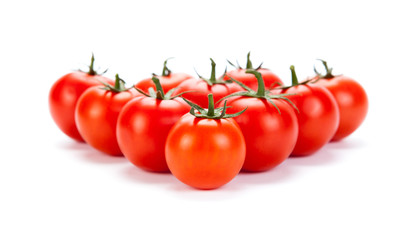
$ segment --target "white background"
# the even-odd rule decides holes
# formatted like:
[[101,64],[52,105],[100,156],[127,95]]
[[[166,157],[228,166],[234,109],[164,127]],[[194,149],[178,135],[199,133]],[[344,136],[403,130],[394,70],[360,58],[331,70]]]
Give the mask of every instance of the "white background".
[[[418,116],[419,18],[415,1],[285,1],[158,1],[68,1],[6,1],[0,1],[0,112],[0,239],[251,239],[419,239],[419,196]],[[108,157],[84,144],[75,143],[59,131],[50,117],[48,107],[48,91],[55,80],[73,70],[85,67],[94,51],[98,64],[104,69],[109,67],[108,78],[117,73],[131,84],[149,76],[153,72],[160,73],[164,58],[177,57],[168,64],[173,70],[194,74],[194,67],[203,75],[209,74],[211,56],[218,64],[218,73],[226,67],[226,59],[238,60],[244,65],[247,51],[251,51],[255,65],[261,62],[281,77],[286,83],[290,83],[289,65],[294,64],[300,79],[310,75],[317,58],[326,59],[337,72],[353,77],[365,87],[370,101],[370,109],[366,120],[359,130],[343,141],[330,144],[311,157],[291,158],[273,170],[257,174],[241,174],[222,188],[211,191],[198,191],[184,185],[169,174],[152,174],[137,169],[123,158]]]

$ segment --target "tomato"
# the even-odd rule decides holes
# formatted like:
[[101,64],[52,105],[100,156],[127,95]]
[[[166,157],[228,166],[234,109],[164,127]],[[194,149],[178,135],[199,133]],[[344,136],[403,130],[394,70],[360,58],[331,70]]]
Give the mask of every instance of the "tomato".
[[90,67],[88,72],[79,71],[66,74],[56,81],[51,88],[49,94],[49,107],[51,115],[56,124],[64,134],[77,141],[84,142],[84,141],[77,129],[74,115],[77,101],[83,92],[92,86],[101,85],[101,81],[112,85],[112,80],[98,74],[93,68],[94,62],[94,56],[92,55]]
[[145,96],[135,98],[128,102],[123,108],[118,118],[117,127],[117,139],[122,152],[125,157],[136,166],[147,171],[158,172],[169,172],[166,161],[164,150],[165,146],[165,142],[170,129],[181,117],[188,112],[191,107],[179,97],[175,96],[172,97],[170,92],[165,93],[157,77],[152,78],[156,83],[155,87],[161,94],[148,94]]
[[211,76],[208,80],[200,76],[199,75],[200,79],[194,79],[196,78],[189,79],[181,83],[173,94],[176,94],[184,92],[186,93],[181,96],[201,106],[208,106],[208,99],[207,97],[209,93],[213,94],[214,101],[217,102],[222,98],[234,92],[243,91],[241,87],[235,83],[221,79],[217,80],[215,76],[215,69],[216,63],[210,58],[212,66]]
[[281,79],[270,70],[265,68],[262,68],[261,65],[255,69],[254,69],[251,61],[250,60],[250,51],[247,56],[247,64],[245,69],[241,68],[238,64],[238,66],[233,65],[230,61],[229,63],[237,68],[228,72],[224,77],[225,80],[229,80],[230,77],[236,80],[241,82],[250,88],[256,91],[258,87],[258,82],[255,76],[251,74],[247,74],[246,71],[249,70],[255,70],[261,74],[266,88],[272,88],[278,85],[282,85],[283,83]]
[[360,84],[351,78],[342,75],[334,76],[332,73],[332,69],[328,67],[325,61],[321,60],[327,71],[326,75],[318,75],[314,84],[322,86],[328,89],[334,97],[338,105],[340,117],[338,128],[331,141],[338,141],[348,136],[356,130],[362,123],[367,115],[368,107],[368,98],[366,92]]
[[[214,110],[214,101],[212,95],[209,93],[209,106],[208,111],[195,106],[190,113],[185,114],[173,127],[170,131],[166,141],[165,152],[167,163],[170,170],[175,177],[187,185],[200,189],[212,189],[217,188],[231,181],[239,172],[242,167],[246,153],[245,141],[240,129],[236,122],[231,117],[234,115],[225,115],[225,111],[218,111]],[[195,113],[195,108],[201,113]]]
[[248,106],[247,111],[234,118],[240,127],[244,136],[246,144],[246,156],[243,168],[244,171],[258,172],[272,169],[284,161],[291,153],[296,143],[298,134],[298,121],[292,105],[289,104],[287,99],[281,95],[272,95],[265,91],[264,83],[260,73],[253,70],[247,70],[248,74],[253,74],[259,81],[258,91],[256,92],[249,88],[247,92],[237,93],[227,97],[230,107],[227,112],[233,112]]
[[[162,70],[162,75],[159,76],[155,75],[160,81],[160,83],[165,93],[172,89],[176,87],[181,83],[186,80],[191,78],[193,77],[188,74],[184,73],[172,73],[172,71],[171,70],[167,68],[167,64],[168,58],[164,63],[163,72]],[[135,85],[135,87],[147,92],[150,87],[156,90],[156,88],[152,80],[152,78],[148,78],[142,80]]]
[[75,118],[77,127],[81,135],[86,142],[94,148],[110,155],[120,156],[122,153],[118,145],[116,137],[116,126],[118,116],[123,106],[131,99],[139,95],[139,93],[133,89],[126,89],[123,80],[116,74],[115,87],[106,84],[105,87],[92,87],[85,91],[80,97],[76,107]]
[[321,86],[309,84],[309,81],[299,83],[293,66],[291,66],[292,78],[292,85],[283,89],[281,93],[290,94],[287,98],[293,102],[298,110],[297,114],[299,129],[299,131],[296,145],[292,152],[292,155],[297,156],[309,155],[319,150],[332,139],[337,129],[339,121],[339,112],[337,104],[332,94],[325,88]]

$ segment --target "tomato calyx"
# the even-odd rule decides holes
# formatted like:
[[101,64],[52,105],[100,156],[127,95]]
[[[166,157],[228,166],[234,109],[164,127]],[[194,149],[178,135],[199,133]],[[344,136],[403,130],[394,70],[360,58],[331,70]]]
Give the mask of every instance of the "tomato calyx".
[[148,90],[149,92],[147,93],[142,90],[138,88],[134,87],[137,91],[146,96],[149,97],[161,100],[171,100],[184,94],[188,92],[194,92],[192,91],[188,91],[182,92],[176,95],[172,96],[173,92],[178,88],[174,88],[170,89],[166,94],[164,91],[164,90],[161,85],[160,81],[157,77],[153,76],[152,79],[153,82],[156,88],[156,90],[154,90],[151,86]]
[[258,87],[257,91],[255,91],[244,84],[243,83],[236,80],[229,76],[230,80],[236,83],[246,90],[247,91],[237,92],[229,95],[220,99],[219,101],[233,97],[238,96],[242,96],[256,98],[265,99],[271,104],[275,107],[279,114],[281,114],[280,110],[272,100],[273,99],[281,99],[286,101],[298,111],[298,109],[293,102],[286,97],[286,96],[293,95],[295,94],[270,94],[270,91],[266,90],[262,76],[258,71],[254,70],[246,70],[246,73],[251,74],[253,74],[257,79],[258,83]]
[[225,71],[223,75],[218,79],[216,77],[216,64],[212,58],[210,58],[211,62],[211,75],[209,79],[207,79],[203,77],[196,72],[196,73],[200,79],[204,80],[209,86],[212,86],[216,84],[229,84],[233,82],[229,81],[223,80],[224,76],[226,75],[227,69]]
[[95,70],[94,67],[94,62],[95,60],[93,52],[92,54],[90,64],[88,67],[89,67],[89,70],[85,72],[80,69],[77,71],[83,72],[91,76],[100,75],[102,75],[108,71],[108,69],[107,69],[104,71],[100,73],[98,73],[99,68],[98,70]]
[[227,104],[227,101],[225,101],[223,107],[217,108],[214,107],[214,103],[213,94],[212,93],[208,94],[208,109],[205,109],[198,105],[184,98],[183,99],[187,104],[191,106],[190,112],[189,113],[194,116],[198,118],[217,119],[221,119],[230,118],[238,116],[248,109],[247,108],[247,107],[241,111],[233,114],[226,114],[226,109],[229,108],[226,104]]
[[[162,73],[163,74],[159,75],[165,77],[170,75],[172,72],[167,66],[168,59],[169,60],[174,58],[172,56],[171,58],[167,58],[164,62]],[[153,73],[152,75],[154,76],[158,76],[158,75]]]
[[315,66],[314,69],[315,74],[316,72],[316,76],[317,80],[313,81],[316,82],[320,79],[331,79],[340,75],[336,75],[332,74],[332,72],[333,68],[329,68],[327,63],[326,61],[321,59],[316,59],[320,61],[321,61],[326,71],[326,74],[323,75],[319,73]]
[[127,91],[133,87],[127,88],[125,86],[125,81],[119,77],[119,74],[116,74],[115,77],[115,85],[113,86],[107,83],[100,81],[104,86],[102,89],[113,92],[118,93],[122,92]]
[[289,86],[282,86],[278,89],[288,89],[295,86],[301,85],[305,85],[311,82],[314,79],[308,79],[302,82],[299,82],[296,74],[294,65],[291,65],[290,67],[292,79],[292,84]]
[[[253,64],[250,59],[250,50],[247,55],[247,59],[246,68],[244,69],[249,70],[256,70],[256,71],[262,68],[263,62],[256,68],[253,68]],[[237,60],[237,66],[230,61],[228,59],[227,61],[229,64],[237,69],[243,69],[238,62]]]

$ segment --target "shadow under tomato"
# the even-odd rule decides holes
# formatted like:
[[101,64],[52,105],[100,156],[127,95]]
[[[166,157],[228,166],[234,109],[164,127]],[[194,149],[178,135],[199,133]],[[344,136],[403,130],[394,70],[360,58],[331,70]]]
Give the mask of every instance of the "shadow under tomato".
[[112,156],[101,152],[93,148],[87,144],[85,143],[73,141],[68,141],[68,142],[61,144],[60,145],[61,148],[75,152],[76,152],[81,155],[81,159],[92,163],[103,164],[114,164],[127,163],[128,161],[125,157],[121,156]]
[[176,181],[180,183],[175,186],[173,186],[173,190],[177,191],[178,192],[187,192],[191,191],[206,192],[211,192],[215,191],[222,192],[230,192],[240,190],[240,189],[242,186],[241,185],[237,183],[237,176],[229,182],[222,186],[217,188],[211,189],[198,189],[187,185],[182,183],[178,180]]
[[332,164],[336,161],[338,160],[336,155],[329,149],[327,145],[321,149],[313,154],[306,156],[292,156],[287,159],[289,166],[318,166]]
[[101,152],[92,148],[91,147],[90,151],[86,151],[83,155],[84,157],[83,159],[87,161],[92,163],[103,164],[128,164],[128,160],[125,157],[121,156],[112,156]]
[[66,141],[61,141],[58,143],[58,147],[66,150],[77,151],[85,150],[87,149],[91,149],[91,147],[87,144],[85,142],[81,142],[75,141],[71,139],[66,139]]
[[361,148],[366,146],[366,144],[362,139],[358,138],[351,138],[351,136],[348,137],[343,139],[339,141],[334,141],[330,142],[325,146],[331,149],[350,149]]
[[132,182],[137,183],[158,184],[170,184],[175,181],[176,181],[175,177],[169,172],[163,173],[149,172],[138,168],[131,164],[130,165],[123,169],[122,171],[122,175],[127,179]]
[[274,168],[267,171],[261,172],[240,172],[238,176],[237,177],[237,184],[244,185],[244,186],[250,184],[265,184],[282,182],[287,181],[292,178],[294,174],[293,173],[291,169],[287,166],[287,159],[282,163],[278,166]]
[[278,166],[270,170],[263,172],[254,173],[250,172],[240,172],[237,178],[238,178],[237,184],[243,185],[254,184],[271,184],[282,183],[297,178],[299,174],[303,174],[301,170],[302,167],[315,167],[324,165],[328,165],[336,163],[339,159],[337,154],[338,150],[331,149],[329,144],[321,149],[315,153],[308,156],[292,156],[288,158],[282,163]]
[[224,199],[232,197],[231,193],[241,188],[241,184],[235,184],[238,179],[234,179],[230,182],[223,186],[219,188],[208,190],[197,189],[187,185],[178,180],[178,179],[169,172],[165,173],[158,173],[145,171],[134,166],[135,165],[130,165],[122,170],[122,174],[125,178],[131,182],[143,185],[144,184],[152,184],[159,185],[167,189],[172,193],[173,193],[179,196],[177,197],[191,199],[200,201],[204,201],[220,199]]

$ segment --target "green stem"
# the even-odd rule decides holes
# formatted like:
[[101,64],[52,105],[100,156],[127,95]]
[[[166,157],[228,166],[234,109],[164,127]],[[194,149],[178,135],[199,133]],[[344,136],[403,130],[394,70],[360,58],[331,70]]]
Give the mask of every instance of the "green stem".
[[264,82],[261,73],[257,72],[259,71],[251,70],[247,70],[246,73],[250,73],[254,75],[257,79],[258,83],[258,88],[256,94],[257,97],[264,97],[266,96],[266,92]]
[[210,58],[211,62],[211,76],[209,80],[212,84],[215,84],[216,82],[216,64],[212,58]]
[[115,93],[119,93],[124,91],[128,91],[130,88],[127,89],[125,86],[125,81],[119,77],[119,74],[116,74],[115,77],[115,81],[114,86],[111,85],[107,83],[103,82],[102,83],[105,87],[104,89],[108,91],[111,91]]
[[325,68],[326,72],[329,72],[329,68],[326,61],[322,60],[321,60]]
[[332,68],[329,68],[326,61],[325,61],[321,59],[317,59],[321,61],[324,67],[325,67],[326,73],[323,77],[324,78],[328,79],[336,77],[332,74]]
[[208,111],[207,115],[211,117],[215,116],[214,106],[214,102],[213,95],[212,93],[208,95]]
[[[156,90],[157,94],[156,94],[158,99],[163,100],[165,96],[164,91],[158,78],[153,76],[152,79],[152,80],[154,83],[156,87]],[[158,94],[160,91],[160,95]]]
[[94,69],[94,62],[95,60],[94,55],[92,52],[91,62],[89,68],[88,74],[91,75],[96,75],[96,73]]
[[114,88],[118,91],[122,91],[125,87],[124,88],[124,83],[122,79],[119,76],[119,74],[116,74],[115,79],[115,84]]
[[250,59],[250,52],[248,52],[247,56],[247,60],[246,69],[253,69],[253,67],[252,63]]
[[161,77],[162,76],[169,76],[171,74],[171,70],[167,67],[167,61],[171,58],[167,59],[164,61],[164,65],[162,73]]
[[292,86],[296,86],[299,85],[298,78],[297,78],[294,65],[291,65],[290,68],[292,76]]

